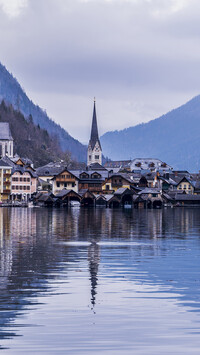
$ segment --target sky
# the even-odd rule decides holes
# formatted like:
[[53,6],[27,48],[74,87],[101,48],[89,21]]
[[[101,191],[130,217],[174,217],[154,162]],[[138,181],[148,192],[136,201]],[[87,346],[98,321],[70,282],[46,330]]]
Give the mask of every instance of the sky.
[[100,135],[111,130],[118,130],[151,120],[183,104],[200,93],[200,0],[0,0],[0,61],[17,79],[31,100],[47,111],[49,117],[66,129],[73,136],[86,144],[90,134],[94,97],[96,97],[97,116]]

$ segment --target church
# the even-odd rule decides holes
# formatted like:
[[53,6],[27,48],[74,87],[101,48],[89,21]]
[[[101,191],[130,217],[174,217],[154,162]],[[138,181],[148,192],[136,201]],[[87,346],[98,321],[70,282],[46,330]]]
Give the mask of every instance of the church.
[[0,157],[9,156],[7,157],[12,158],[13,156],[13,140],[10,129],[9,124],[10,123],[4,122],[0,122]]
[[96,102],[94,98],[94,103],[93,114],[91,131],[90,140],[89,140],[87,156],[87,164],[88,166],[95,163],[102,165],[102,150],[99,138],[98,131],[97,121],[96,110]]

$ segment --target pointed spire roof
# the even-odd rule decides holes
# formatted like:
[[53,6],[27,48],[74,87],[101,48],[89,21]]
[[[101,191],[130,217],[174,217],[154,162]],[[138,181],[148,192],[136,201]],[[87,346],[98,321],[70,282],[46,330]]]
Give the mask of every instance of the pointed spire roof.
[[96,110],[96,101],[94,97],[94,103],[93,116],[92,123],[91,134],[89,144],[90,144],[92,149],[94,149],[94,147],[97,141],[98,141],[98,142],[100,146],[101,149],[100,139],[99,141],[99,139],[97,123]]

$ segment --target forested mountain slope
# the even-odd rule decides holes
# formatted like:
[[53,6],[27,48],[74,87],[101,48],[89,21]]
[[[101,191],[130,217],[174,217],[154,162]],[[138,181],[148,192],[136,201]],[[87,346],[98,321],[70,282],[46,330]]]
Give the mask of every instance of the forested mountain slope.
[[[42,110],[39,106],[35,105],[28,97],[18,82],[7,70],[0,62],[0,101],[4,100],[7,104],[11,104],[16,110],[22,112],[26,119],[30,115],[31,115],[35,124],[39,124],[41,128],[46,129],[50,135],[57,135],[60,146],[63,151],[71,151],[72,157],[80,161],[86,161],[86,152],[87,148],[77,140],[70,136],[61,126],[57,124],[47,116],[46,112]],[[70,119],[70,117],[67,118]]]
[[101,141],[104,154],[114,160],[127,159],[141,157],[145,157],[158,158],[168,163],[177,169],[186,169],[192,171],[196,171],[200,170],[200,96],[197,96],[182,106],[156,119],[144,124],[142,124],[119,131],[107,132],[101,137]]

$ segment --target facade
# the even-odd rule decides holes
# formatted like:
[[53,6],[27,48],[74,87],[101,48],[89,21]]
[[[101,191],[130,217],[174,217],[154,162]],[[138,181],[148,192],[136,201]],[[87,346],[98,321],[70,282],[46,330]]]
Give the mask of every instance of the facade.
[[106,179],[102,186],[102,192],[108,194],[113,193],[119,189],[120,188],[126,188],[130,189],[133,184],[132,183],[127,177],[123,176],[123,174],[115,174]]
[[10,130],[9,123],[5,122],[0,122],[0,157],[9,156],[7,157],[12,158],[13,156],[13,139]]
[[177,185],[177,190],[181,190],[186,192],[188,194],[193,194],[194,192],[194,186],[193,182],[188,179],[188,178],[185,177],[181,179]]
[[172,167],[158,159],[154,158],[137,158],[131,161],[130,167],[131,171],[148,170],[152,171],[153,172],[158,171],[167,172],[172,171]]
[[37,177],[35,173],[31,171],[22,169],[17,169],[13,171],[12,176],[11,196],[12,200],[28,201],[33,193],[36,193],[37,189]]
[[94,99],[94,103],[93,116],[92,123],[91,134],[88,146],[87,159],[87,164],[88,166],[91,164],[97,163],[102,164],[102,151],[98,133],[97,121],[96,114],[96,110],[95,101]]
[[11,191],[11,171],[12,167],[10,166],[2,160],[0,160],[0,202],[6,201],[9,200]]
[[64,170],[55,176],[54,177],[52,180],[52,193],[54,194],[58,194],[61,190],[65,189],[70,190],[74,190],[72,191],[78,192],[78,183],[79,179],[72,173],[66,169],[64,169]]

